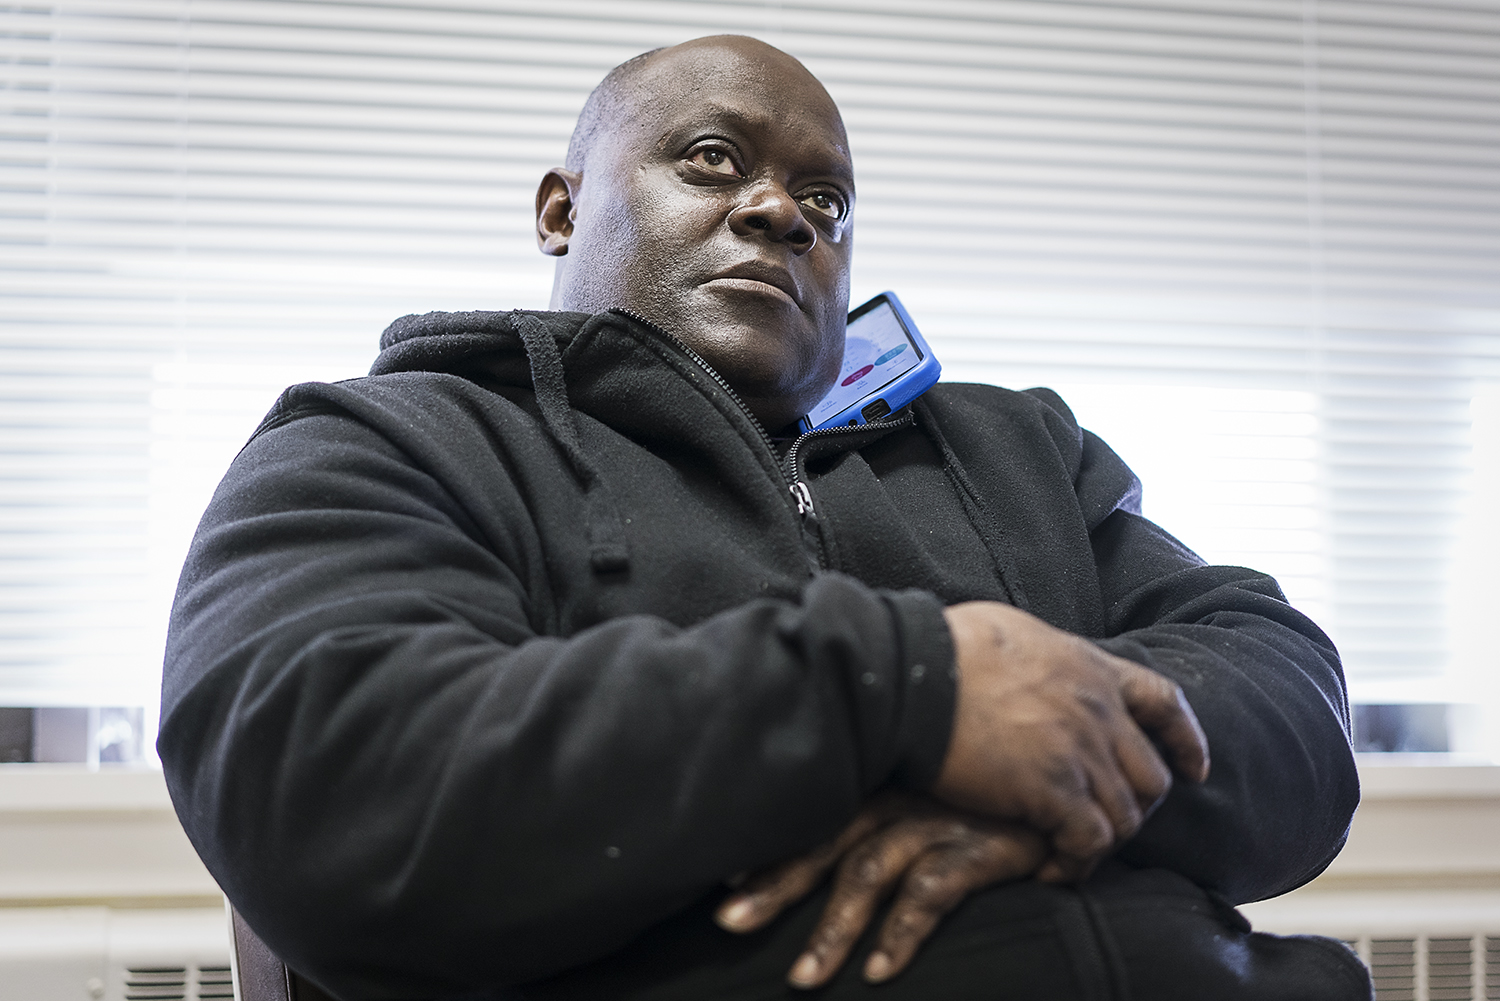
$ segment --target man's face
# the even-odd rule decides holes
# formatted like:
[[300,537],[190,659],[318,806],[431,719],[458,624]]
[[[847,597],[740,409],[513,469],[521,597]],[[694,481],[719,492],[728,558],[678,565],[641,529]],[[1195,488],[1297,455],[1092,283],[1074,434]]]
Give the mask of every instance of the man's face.
[[697,351],[730,383],[767,427],[776,431],[807,411],[830,387],[842,359],[852,235],[853,177],[845,133],[836,107],[818,82],[791,58],[754,40],[730,38],[689,43],[652,56],[640,79],[646,93],[616,122],[609,123],[588,152],[583,174],[571,176],[571,227],[554,292],[553,307],[591,311],[622,307],[653,321]]

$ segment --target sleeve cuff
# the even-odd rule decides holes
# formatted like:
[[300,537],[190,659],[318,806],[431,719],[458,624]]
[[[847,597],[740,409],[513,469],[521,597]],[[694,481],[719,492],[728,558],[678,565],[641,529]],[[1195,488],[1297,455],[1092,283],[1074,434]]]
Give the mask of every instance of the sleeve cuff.
[[890,607],[899,645],[897,689],[900,694],[895,731],[897,752],[892,779],[903,787],[926,791],[936,781],[949,744],[957,697],[957,679],[952,642],[940,601],[933,595],[918,590],[882,594]]

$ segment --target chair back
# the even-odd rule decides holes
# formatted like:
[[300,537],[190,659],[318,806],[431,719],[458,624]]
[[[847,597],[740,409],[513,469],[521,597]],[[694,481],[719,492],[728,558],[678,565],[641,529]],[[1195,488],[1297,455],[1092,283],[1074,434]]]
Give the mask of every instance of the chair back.
[[286,966],[254,932],[231,905],[229,912],[233,949],[236,1001],[336,1001],[331,996]]

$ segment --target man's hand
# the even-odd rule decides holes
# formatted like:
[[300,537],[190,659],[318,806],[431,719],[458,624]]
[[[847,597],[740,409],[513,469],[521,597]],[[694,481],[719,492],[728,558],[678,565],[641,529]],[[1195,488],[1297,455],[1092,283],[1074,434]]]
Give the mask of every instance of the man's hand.
[[1130,837],[1169,789],[1173,777],[1150,738],[1158,740],[1180,776],[1202,782],[1209,770],[1207,741],[1180,688],[1165,678],[1008,605],[992,602],[971,602],[948,607],[944,612],[953,638],[959,679],[958,700],[950,744],[932,795],[948,803],[989,816],[1020,822],[1050,837],[1052,855],[1037,876],[1049,880],[1081,879],[1118,841]]
[[889,792],[873,799],[838,837],[808,854],[759,873],[722,903],[715,918],[727,931],[746,932],[761,928],[819,884],[834,864],[839,864],[832,894],[805,950],[788,974],[792,985],[808,989],[823,985],[838,971],[869,924],[879,903],[895,890],[896,896],[863,972],[866,980],[879,983],[902,971],[942,917],[970,893],[987,885],[1031,875],[1050,852],[1046,838],[1021,826],[962,813],[923,797]]

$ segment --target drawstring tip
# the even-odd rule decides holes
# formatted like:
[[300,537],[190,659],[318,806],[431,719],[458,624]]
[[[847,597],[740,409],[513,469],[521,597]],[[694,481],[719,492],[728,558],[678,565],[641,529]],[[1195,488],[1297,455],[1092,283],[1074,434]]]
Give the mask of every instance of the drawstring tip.
[[623,572],[628,570],[629,564],[628,552],[625,546],[619,543],[602,543],[591,546],[590,553],[590,562],[592,570],[598,574]]

